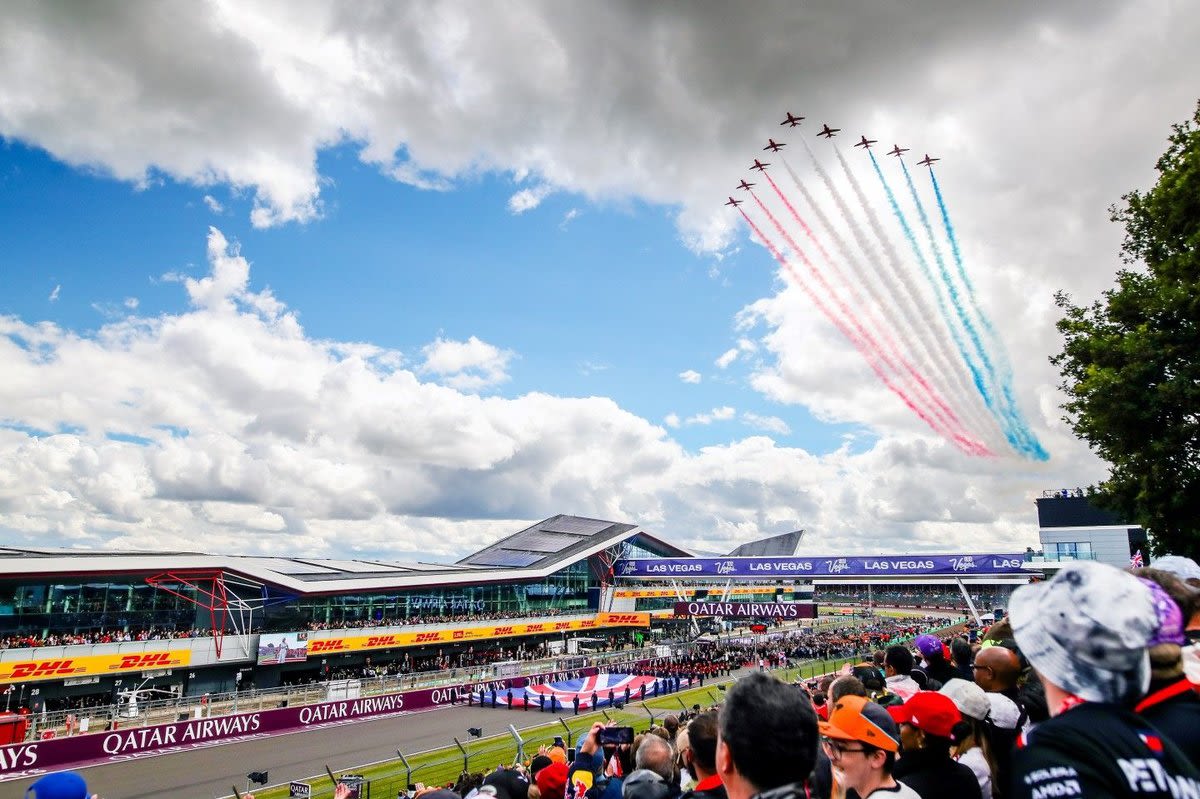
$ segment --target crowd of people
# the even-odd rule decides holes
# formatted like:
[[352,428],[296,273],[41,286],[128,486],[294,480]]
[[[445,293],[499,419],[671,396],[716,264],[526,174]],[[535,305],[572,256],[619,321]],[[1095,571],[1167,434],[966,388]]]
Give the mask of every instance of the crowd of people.
[[325,622],[309,621],[305,628],[311,631],[335,629],[352,629],[382,627],[399,627],[409,625],[424,625],[466,623],[493,621],[506,621],[515,619],[552,617],[574,613],[587,614],[589,609],[567,610],[546,607],[497,611],[458,613],[413,612],[404,617],[386,617],[367,619],[344,620]]
[[68,646],[195,638],[211,636],[211,631],[196,628],[174,629],[153,627],[148,629],[134,630],[100,630],[81,633],[54,633],[43,636],[24,634],[11,635],[0,638],[0,650],[7,649]]
[[[940,586],[890,586],[876,587],[845,585],[818,585],[814,597],[819,605],[841,604],[882,606],[927,609],[940,609],[967,610],[967,602],[961,591],[954,587]],[[1002,586],[985,588],[974,586],[970,590],[971,599],[977,609],[990,611],[993,607],[1006,607],[1012,588]]]

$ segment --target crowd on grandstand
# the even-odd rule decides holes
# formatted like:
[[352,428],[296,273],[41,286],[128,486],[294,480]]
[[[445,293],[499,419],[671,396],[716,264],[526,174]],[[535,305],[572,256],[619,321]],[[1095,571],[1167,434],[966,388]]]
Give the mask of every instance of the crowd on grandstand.
[[19,634],[0,638],[0,649],[28,648],[115,643],[194,638],[211,636],[211,631],[193,628],[173,630],[158,627],[141,630],[104,630],[75,634],[52,634],[44,636],[38,636]]
[[309,621],[305,627],[309,630],[348,629],[380,627],[398,627],[408,625],[425,625],[463,623],[490,621],[505,621],[514,619],[551,617],[574,613],[585,614],[589,612],[586,608],[581,608],[576,611],[551,608],[511,610],[489,612],[476,612],[451,614],[429,613],[416,613],[403,617],[384,617],[372,619],[331,622]]
[[[813,598],[819,604],[871,604],[878,606],[929,609],[944,609],[965,610],[967,606],[966,600],[959,589],[949,586],[930,586],[916,585],[894,586],[818,585]],[[995,607],[1006,607],[1014,586],[1000,586],[988,587],[972,586],[969,592],[972,601],[978,609],[990,610]]]

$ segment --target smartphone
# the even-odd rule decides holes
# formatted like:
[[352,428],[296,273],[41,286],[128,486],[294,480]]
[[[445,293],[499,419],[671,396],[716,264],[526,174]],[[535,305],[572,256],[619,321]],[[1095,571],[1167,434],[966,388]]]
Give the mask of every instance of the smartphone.
[[599,742],[601,745],[610,744],[632,744],[634,737],[634,731],[632,727],[604,727],[599,732]]
[[567,759],[568,763],[573,763],[577,756],[577,752],[576,748],[572,747],[567,750]]
[[554,740],[553,745],[559,747],[564,747],[565,749],[565,744],[564,739],[560,736],[555,736]]

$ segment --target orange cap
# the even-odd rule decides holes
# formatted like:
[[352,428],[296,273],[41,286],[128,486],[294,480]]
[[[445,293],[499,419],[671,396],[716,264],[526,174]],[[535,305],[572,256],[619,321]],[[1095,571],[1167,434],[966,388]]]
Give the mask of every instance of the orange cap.
[[888,752],[899,751],[900,744],[898,727],[886,709],[862,696],[844,696],[833,706],[827,722],[819,722],[820,733],[826,737],[839,740],[858,741]]

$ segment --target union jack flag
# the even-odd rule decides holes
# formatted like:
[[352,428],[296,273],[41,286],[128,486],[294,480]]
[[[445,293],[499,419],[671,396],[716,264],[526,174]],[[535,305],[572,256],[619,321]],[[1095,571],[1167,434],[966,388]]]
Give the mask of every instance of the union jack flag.
[[1142,554],[1139,548],[1130,559],[1131,564],[1131,568],[1141,568],[1144,566],[1144,562]]

